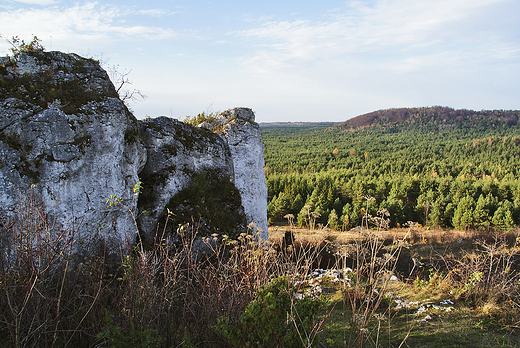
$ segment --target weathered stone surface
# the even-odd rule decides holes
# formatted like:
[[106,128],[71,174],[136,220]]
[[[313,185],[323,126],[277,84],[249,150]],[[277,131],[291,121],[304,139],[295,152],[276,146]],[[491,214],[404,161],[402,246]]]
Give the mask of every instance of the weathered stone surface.
[[[106,241],[109,251],[115,252],[121,248],[126,249],[135,241],[136,229],[132,216],[136,209],[137,199],[132,189],[139,181],[138,175],[146,160],[146,152],[139,139],[137,121],[120,100],[107,75],[95,61],[57,52],[32,54],[22,54],[9,59],[4,58],[0,64],[0,175],[0,209],[5,213],[17,203],[19,196],[31,189],[41,195],[44,208],[52,218],[67,228],[74,228],[77,250],[90,255]],[[111,195],[116,195],[119,204],[113,207],[106,203]]]
[[[267,239],[267,191],[264,174],[263,145],[260,130],[250,109],[238,108],[224,112],[200,129],[166,117],[137,121],[119,98],[106,73],[96,61],[58,52],[35,52],[0,59],[0,213],[9,214],[20,200],[20,195],[30,191],[40,196],[45,210],[62,227],[74,229],[77,251],[86,255],[95,253],[97,248],[106,246],[112,254],[120,250],[126,252],[135,241],[138,231],[145,242],[152,243],[157,232],[175,236],[177,225],[191,221],[201,236],[217,233],[233,237],[246,230],[249,223],[254,222],[260,231],[259,237]],[[167,217],[170,222],[164,228]]]
[[199,126],[210,129],[224,135],[228,142],[231,151],[234,167],[234,172],[235,184],[240,193],[248,224],[253,223],[256,225],[256,232],[261,239],[268,239],[267,204],[267,189],[264,170],[265,165],[264,160],[264,146],[261,131],[259,126],[255,121],[255,116],[253,111],[248,108],[234,108],[223,112],[209,122],[204,123]]
[[234,176],[233,163],[229,146],[224,137],[204,129],[197,128],[166,117],[159,117],[140,121],[142,138],[147,150],[148,161],[140,176],[143,183],[143,190],[139,202],[140,215],[138,220],[143,239],[148,243],[152,243],[157,231],[162,236],[168,208],[172,213],[165,233],[171,237],[180,223],[194,223],[199,235],[203,236],[215,233],[221,233],[231,235],[245,231],[245,219],[238,192],[234,198],[233,193],[236,189],[233,184]]

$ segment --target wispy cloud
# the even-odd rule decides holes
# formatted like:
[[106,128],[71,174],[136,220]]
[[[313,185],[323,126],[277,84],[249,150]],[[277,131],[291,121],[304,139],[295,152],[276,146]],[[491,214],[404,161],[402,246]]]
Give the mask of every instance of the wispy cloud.
[[137,13],[141,15],[153,17],[157,17],[157,18],[169,15],[173,15],[179,12],[169,12],[162,9],[149,9],[147,10],[138,10]]
[[452,63],[489,58],[502,59],[506,57],[518,57],[519,42],[509,42],[507,37],[493,26],[497,24],[479,20],[488,16],[488,21],[501,20],[491,16],[492,6],[510,2],[506,0],[440,0],[436,1],[406,0],[377,1],[368,6],[366,2],[352,2],[345,8],[332,14],[327,21],[313,22],[306,20],[292,21],[266,22],[259,27],[235,33],[255,42],[261,42],[253,53],[243,58],[244,64],[253,70],[262,73],[278,69],[299,69],[313,62],[325,65],[329,62],[335,66],[349,66],[354,62],[364,65],[384,64],[387,69],[389,61],[395,63],[395,69],[401,70],[403,64],[413,62],[407,69],[420,69],[432,63],[431,57],[446,59],[437,63]]
[[28,8],[12,10],[7,10],[0,12],[0,32],[8,37],[18,35],[22,37],[34,34],[44,39],[51,38],[56,44],[60,42],[65,43],[73,50],[97,43],[101,46],[119,39],[132,39],[161,40],[193,35],[187,31],[181,32],[166,27],[126,24],[125,17],[137,14],[149,16],[157,16],[165,14],[159,10],[135,11],[110,5],[104,5],[94,2],[64,8],[57,6],[42,8]]
[[47,5],[51,5],[56,3],[56,1],[54,0],[10,0],[12,1],[7,0],[10,2],[14,2],[26,4],[39,5],[43,5],[41,6]]
[[[222,108],[232,105],[247,105],[268,113],[275,119],[310,120],[317,114],[326,114],[341,118],[386,107],[435,105],[472,108],[509,108],[518,106],[517,86],[520,73],[520,20],[520,0],[356,0],[323,2],[320,6],[307,8],[309,2],[302,2],[300,11],[296,16],[275,7],[259,9],[248,2],[220,8],[219,16],[215,16],[215,8],[202,1],[186,2],[186,8],[152,0],[143,7],[138,7],[119,0],[93,2],[89,0],[4,0],[0,5],[0,33],[6,37],[17,35],[26,40],[36,34],[46,48],[97,56],[102,52],[122,65],[132,67],[134,80],[149,98],[135,107],[143,109],[141,114],[154,114],[160,107],[170,113],[171,108],[181,107],[192,110],[194,103],[216,102]],[[0,40],[0,54],[7,53],[10,46],[5,40]]]

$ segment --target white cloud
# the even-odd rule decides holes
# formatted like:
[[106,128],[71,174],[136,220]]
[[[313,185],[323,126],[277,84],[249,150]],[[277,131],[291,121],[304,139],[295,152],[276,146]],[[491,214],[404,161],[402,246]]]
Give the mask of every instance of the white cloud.
[[27,4],[40,5],[44,6],[45,5],[51,5],[56,3],[56,1],[54,0],[12,0],[12,2],[15,2]]
[[172,12],[166,11],[162,9],[150,9],[148,10],[138,10],[137,12],[138,14],[146,16],[159,18],[160,17],[174,15],[180,12]]
[[[112,5],[102,5],[95,2],[64,8],[54,6],[40,9],[36,8],[20,9],[0,12],[0,32],[7,37],[18,35],[23,38],[28,38],[33,34],[44,40],[52,41],[55,46],[62,50],[81,51],[86,47],[102,47],[119,40],[135,40],[139,39],[152,40],[160,40],[178,38],[192,35],[188,32],[177,32],[171,29],[157,26],[133,25],[125,25],[125,17],[133,13],[129,11]],[[146,12],[147,15],[159,15],[158,11]],[[5,43],[1,43],[0,48],[6,48]]]
[[[282,71],[289,68],[301,69],[311,62],[319,62],[348,67],[354,61],[365,64],[396,62],[396,68],[410,60],[415,62],[411,65],[419,69],[432,63],[428,56],[437,56],[440,51],[470,53],[461,55],[458,62],[486,57],[500,58],[506,55],[518,56],[518,42],[510,43],[492,28],[493,23],[481,23],[477,25],[472,21],[482,13],[487,13],[490,6],[506,2],[502,0],[444,0],[434,1],[406,0],[378,1],[371,7],[362,2],[355,2],[341,13],[337,13],[326,22],[296,21],[267,22],[260,27],[236,33],[254,41],[259,39],[262,43],[253,54],[244,57],[243,63],[254,71],[261,73],[275,70]],[[452,63],[455,57],[451,56],[445,63]],[[513,46],[504,52],[503,45]],[[481,30],[474,30],[475,25]],[[440,65],[444,61],[436,61]]]
[[152,9],[148,10],[139,10],[138,13],[142,15],[153,17],[161,17],[165,15],[166,15],[166,11],[159,9]]
[[[149,3],[150,9],[91,2],[67,5],[61,0],[47,7],[29,6],[22,10],[10,3],[7,7],[0,6],[0,33],[8,37],[17,35],[26,40],[37,34],[47,49],[57,49],[86,55],[104,53],[116,64],[132,68],[132,80],[149,98],[134,107],[142,114],[193,114],[201,111],[208,103],[215,102],[217,109],[241,105],[253,107],[259,116],[268,114],[271,120],[316,120],[315,115],[324,115],[323,119],[341,120],[380,108],[404,106],[444,105],[469,108],[515,108],[518,104],[516,84],[520,75],[519,13],[520,0],[350,0],[341,7],[326,12],[274,21],[281,16],[266,13],[246,15],[234,12],[233,21],[215,20],[213,10],[204,5],[183,8]],[[0,40],[0,55],[11,47],[4,40]],[[173,21],[169,18],[177,9],[183,13]],[[52,0],[24,0],[42,4]]]
[[255,46],[249,53],[239,57],[244,68],[256,78],[271,84],[272,90],[263,96],[278,101],[285,91],[290,90],[300,97],[301,102],[311,109],[311,104],[332,105],[340,109],[342,105],[351,110],[364,108],[368,111],[381,107],[435,105],[445,105],[470,108],[509,107],[503,101],[506,95],[511,96],[510,85],[519,75],[520,45],[518,34],[520,27],[517,21],[520,5],[516,0],[378,0],[373,2],[360,1],[347,3],[347,7],[334,11],[325,20],[267,21],[258,27],[231,33],[246,39]]

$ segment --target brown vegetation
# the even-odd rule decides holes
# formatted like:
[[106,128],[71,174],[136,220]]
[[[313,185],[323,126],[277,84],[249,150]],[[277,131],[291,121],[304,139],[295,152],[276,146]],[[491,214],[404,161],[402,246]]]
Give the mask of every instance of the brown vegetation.
[[[167,235],[158,234],[153,245],[148,251],[138,244],[131,255],[122,256],[118,263],[110,264],[102,247],[96,256],[81,262],[72,258],[74,228],[57,231],[40,207],[38,197],[29,194],[21,198],[12,215],[1,217],[2,235],[0,261],[0,347],[189,347],[240,346],[247,341],[252,346],[339,347],[381,346],[384,337],[390,347],[409,341],[420,347],[424,342],[411,330],[419,324],[417,319],[410,320],[410,313],[395,304],[413,300],[425,303],[447,299],[458,302],[455,316],[446,313],[443,322],[460,319],[466,308],[480,308],[472,314],[476,318],[492,318],[492,324],[508,328],[507,341],[518,342],[514,333],[520,325],[517,230],[504,234],[426,231],[413,224],[406,229],[385,231],[380,224],[342,233],[324,230],[285,233],[285,229],[274,230],[268,243],[258,244],[250,234],[243,234],[235,241],[221,235],[198,239],[196,226],[179,225],[176,232],[182,241],[180,246],[174,247]],[[281,320],[287,328],[274,330],[269,320]],[[326,267],[336,276],[332,278],[328,273],[314,270]],[[500,328],[493,327],[488,336]]]

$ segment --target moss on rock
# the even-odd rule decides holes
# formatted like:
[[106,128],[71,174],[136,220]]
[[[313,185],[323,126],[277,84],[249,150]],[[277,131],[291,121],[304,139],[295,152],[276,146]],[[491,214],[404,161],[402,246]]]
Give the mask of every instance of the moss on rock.
[[[188,187],[182,190],[169,201],[167,208],[174,214],[169,219],[168,225],[166,228],[167,233],[174,236],[178,226],[187,223],[194,223],[199,236],[208,236],[215,233],[220,234],[226,234],[235,239],[239,234],[247,229],[247,224],[241,201],[240,193],[230,179],[218,170],[205,170],[193,176]],[[159,219],[163,229],[166,218],[166,214]]]
[[37,107],[40,111],[47,108],[49,104],[55,105],[68,114],[78,114],[82,106],[92,101],[101,102],[111,97],[118,98],[116,90],[109,82],[108,76],[99,66],[97,61],[80,57],[76,55],[69,55],[58,52],[31,52],[3,58],[0,63],[0,94],[6,98],[15,98],[29,103]]

